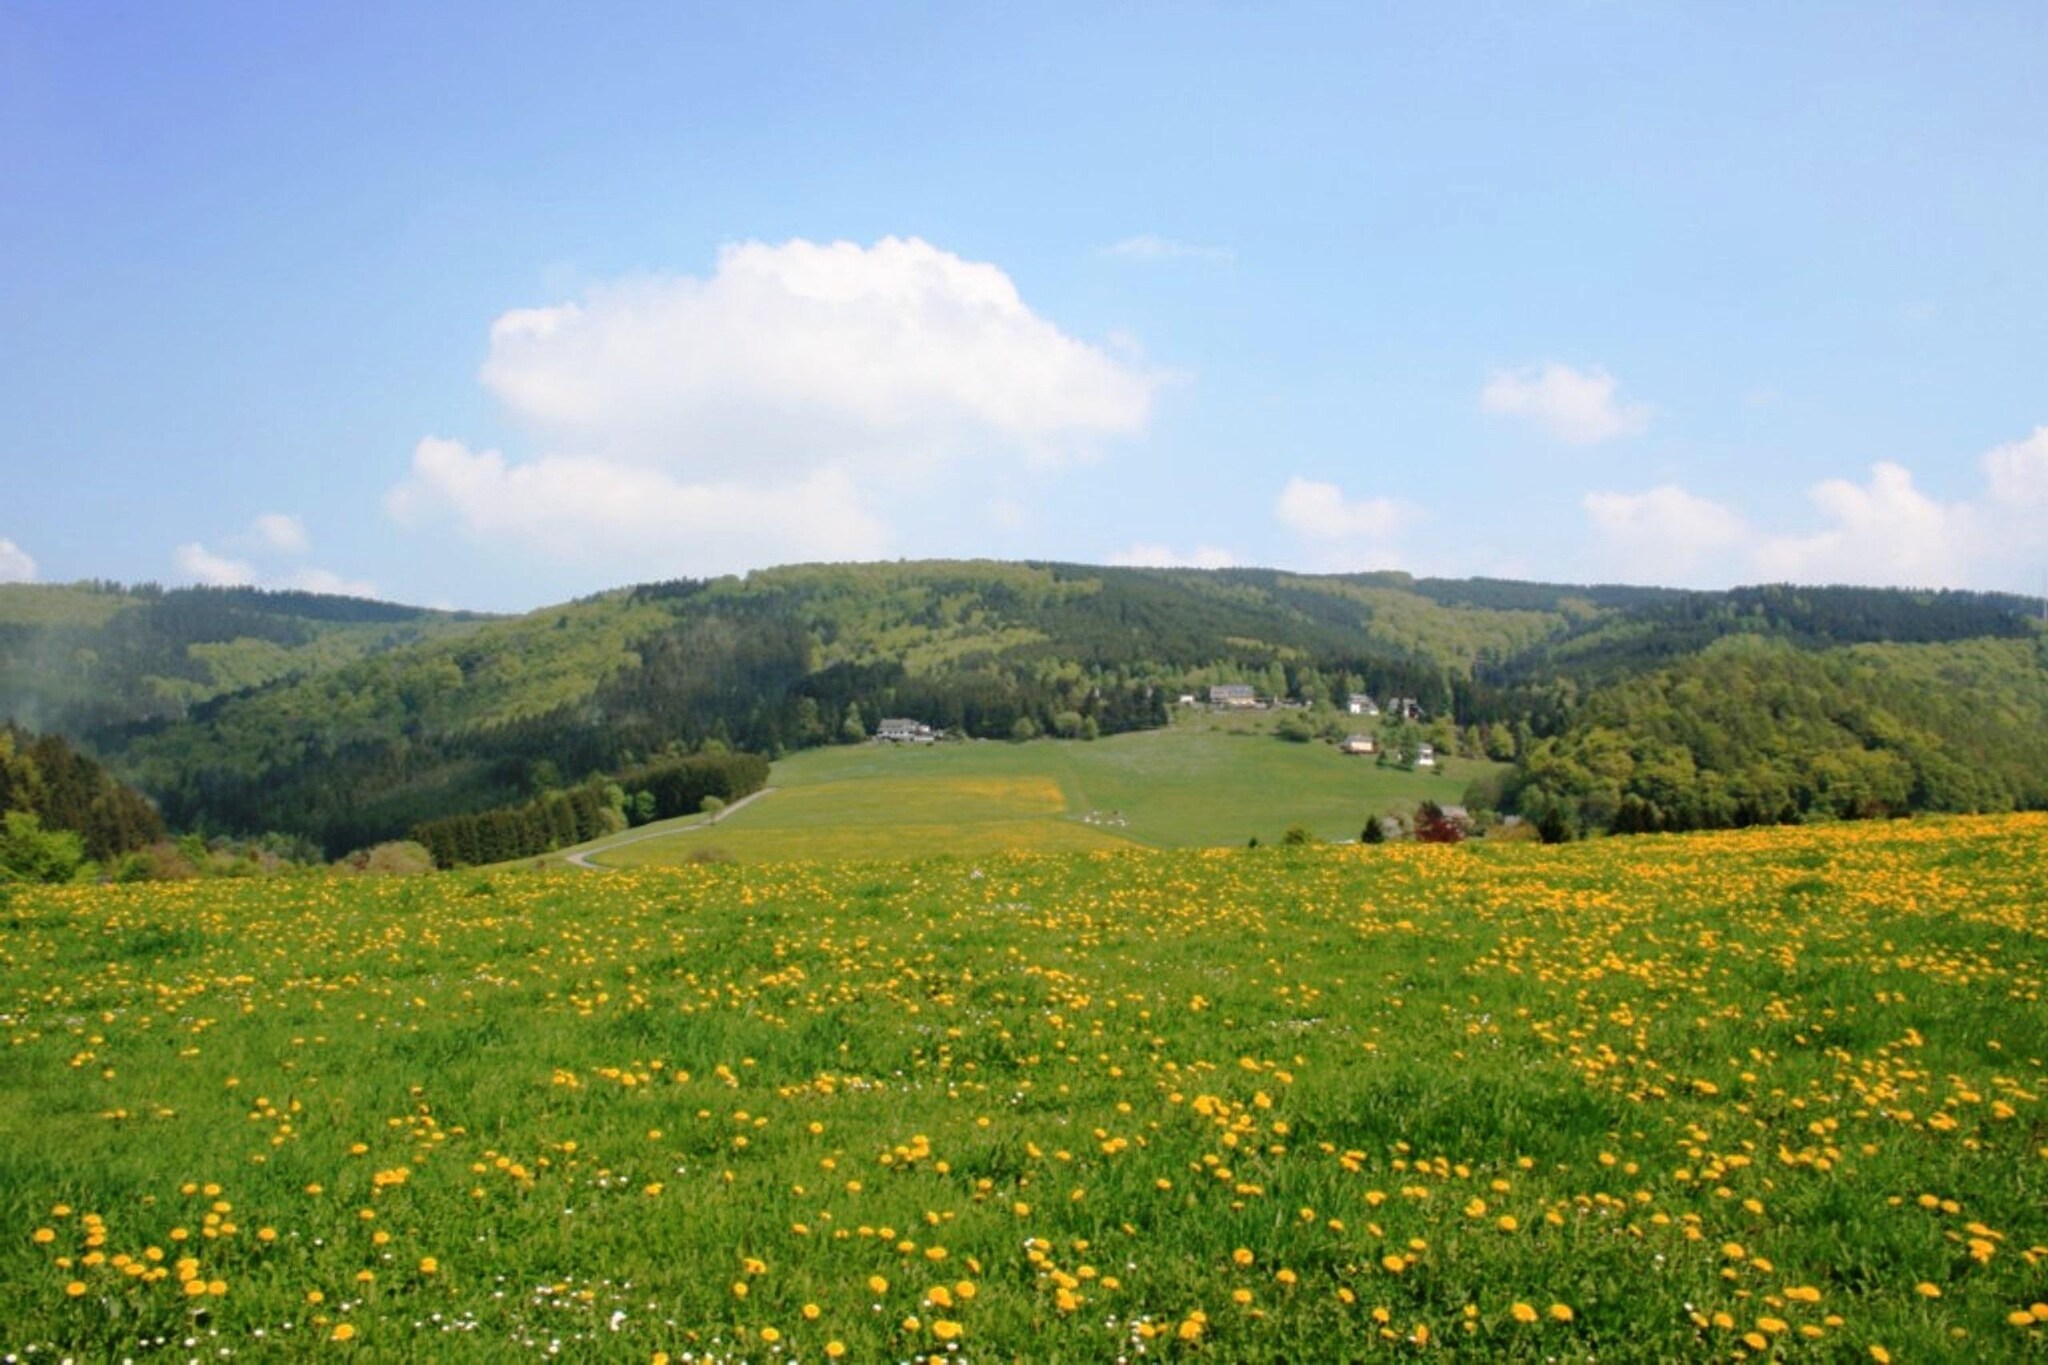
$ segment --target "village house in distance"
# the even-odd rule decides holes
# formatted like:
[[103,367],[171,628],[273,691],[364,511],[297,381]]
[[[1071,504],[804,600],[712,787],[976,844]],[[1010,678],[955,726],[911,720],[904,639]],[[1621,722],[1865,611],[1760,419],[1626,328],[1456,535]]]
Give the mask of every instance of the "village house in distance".
[[905,718],[885,718],[879,721],[874,738],[877,743],[897,743],[930,744],[940,738],[943,732],[915,719]]
[[1215,709],[1244,709],[1255,708],[1260,705],[1254,688],[1247,684],[1214,684],[1209,687],[1209,703]]

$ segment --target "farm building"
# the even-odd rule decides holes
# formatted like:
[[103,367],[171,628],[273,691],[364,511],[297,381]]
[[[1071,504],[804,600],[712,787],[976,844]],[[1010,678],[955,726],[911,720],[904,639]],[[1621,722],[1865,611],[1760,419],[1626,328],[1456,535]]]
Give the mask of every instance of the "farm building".
[[1216,684],[1209,687],[1209,701],[1213,707],[1247,708],[1257,706],[1258,702],[1255,690],[1250,684]]
[[907,718],[884,718],[879,723],[875,736],[876,742],[905,743],[933,743],[939,736],[939,732],[923,722]]
[[1378,752],[1377,741],[1372,735],[1355,734],[1347,737],[1340,746],[1341,752],[1351,755],[1372,755]]
[[1353,693],[1347,697],[1346,708],[1349,715],[1372,716],[1380,715],[1380,709],[1374,698],[1367,694]]

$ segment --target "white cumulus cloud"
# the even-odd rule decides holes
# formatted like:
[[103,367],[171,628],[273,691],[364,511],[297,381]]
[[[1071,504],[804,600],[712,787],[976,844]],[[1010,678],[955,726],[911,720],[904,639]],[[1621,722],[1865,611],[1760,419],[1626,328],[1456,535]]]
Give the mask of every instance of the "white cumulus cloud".
[[895,472],[1001,445],[1046,459],[1085,454],[1097,438],[1140,431],[1149,415],[1155,381],[1099,349],[1065,335],[1026,306],[999,267],[964,260],[918,239],[886,238],[869,248],[846,242],[725,247],[710,278],[660,276],[602,286],[572,304],[511,311],[496,320],[481,378],[510,411],[557,450],[631,460],[702,475],[811,467],[848,460]]
[[1836,478],[1815,485],[1808,494],[1824,525],[1807,533],[1769,537],[1755,549],[1754,562],[1765,577],[1805,582],[1888,583],[1932,587],[1961,587],[1969,583],[1977,509],[1965,503],[1942,503],[1920,491],[1910,470],[1889,461],[1873,464],[1867,484]]
[[2048,425],[2037,426],[2027,438],[1995,448],[1984,455],[1982,461],[1993,503],[2013,510],[2048,507]]
[[38,574],[35,560],[15,542],[6,538],[0,538],[0,582],[33,582]]
[[1188,551],[1179,551],[1164,543],[1140,542],[1110,556],[1107,562],[1115,566],[1163,568],[1186,567],[1209,569],[1225,568],[1237,565],[1241,561],[1231,551],[1215,546],[1199,545]]
[[1181,261],[1193,261],[1226,265],[1234,261],[1235,253],[1231,248],[1191,244],[1151,233],[1142,233],[1122,239],[1102,249],[1101,254],[1112,259],[1145,264]]
[[2025,591],[2048,560],[2048,427],[2037,427],[2027,438],[1989,450],[1977,461],[1984,483],[1976,495],[1947,501],[1922,490],[1910,468],[1890,460],[1872,464],[1863,480],[1832,477],[1808,489],[1806,524],[1789,530],[1766,530],[1756,517],[1668,484],[1640,493],[1592,492],[1582,500],[1604,568],[1643,581],[1702,583],[1771,580],[1938,588],[1955,587]]
[[1652,412],[1645,404],[1621,402],[1618,381],[1601,366],[1582,371],[1561,363],[1552,362],[1526,370],[1494,372],[1480,391],[1481,408],[1488,413],[1530,419],[1559,440],[1570,444],[1589,445],[1643,432],[1648,426]]
[[435,438],[420,441],[407,474],[386,496],[392,516],[414,526],[444,514],[478,537],[532,547],[555,559],[612,562],[620,572],[702,572],[745,567],[781,557],[837,557],[877,553],[893,541],[901,517],[956,518],[959,497],[986,506],[1000,482],[1097,456],[1108,442],[1143,432],[1162,377],[1132,358],[1071,337],[1027,306],[1001,268],[954,255],[916,238],[886,238],[871,246],[803,241],[727,246],[710,276],[658,275],[600,285],[570,303],[510,311],[495,321],[480,378],[536,446],[526,460]]

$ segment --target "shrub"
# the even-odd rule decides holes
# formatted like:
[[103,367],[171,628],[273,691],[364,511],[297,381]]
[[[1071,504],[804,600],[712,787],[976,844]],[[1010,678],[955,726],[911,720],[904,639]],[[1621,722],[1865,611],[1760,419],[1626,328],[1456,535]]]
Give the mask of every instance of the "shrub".
[[70,881],[79,874],[85,863],[84,838],[71,830],[45,830],[36,814],[24,811],[9,811],[0,825],[0,881],[9,880],[50,883]]
[[344,863],[353,870],[370,875],[410,876],[432,872],[435,868],[434,860],[426,848],[416,841],[387,841],[349,855]]

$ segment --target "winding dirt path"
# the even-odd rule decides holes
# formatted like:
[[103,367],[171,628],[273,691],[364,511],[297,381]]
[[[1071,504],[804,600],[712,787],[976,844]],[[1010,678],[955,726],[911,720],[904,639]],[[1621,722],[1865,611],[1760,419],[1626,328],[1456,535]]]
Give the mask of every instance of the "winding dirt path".
[[711,828],[755,801],[772,793],[777,789],[769,785],[726,806],[702,823],[683,827],[643,832],[616,840],[597,848],[566,855],[564,861],[581,869],[595,871],[610,870],[589,860],[592,854],[600,854],[635,843],[657,838],[684,836],[697,831]]

